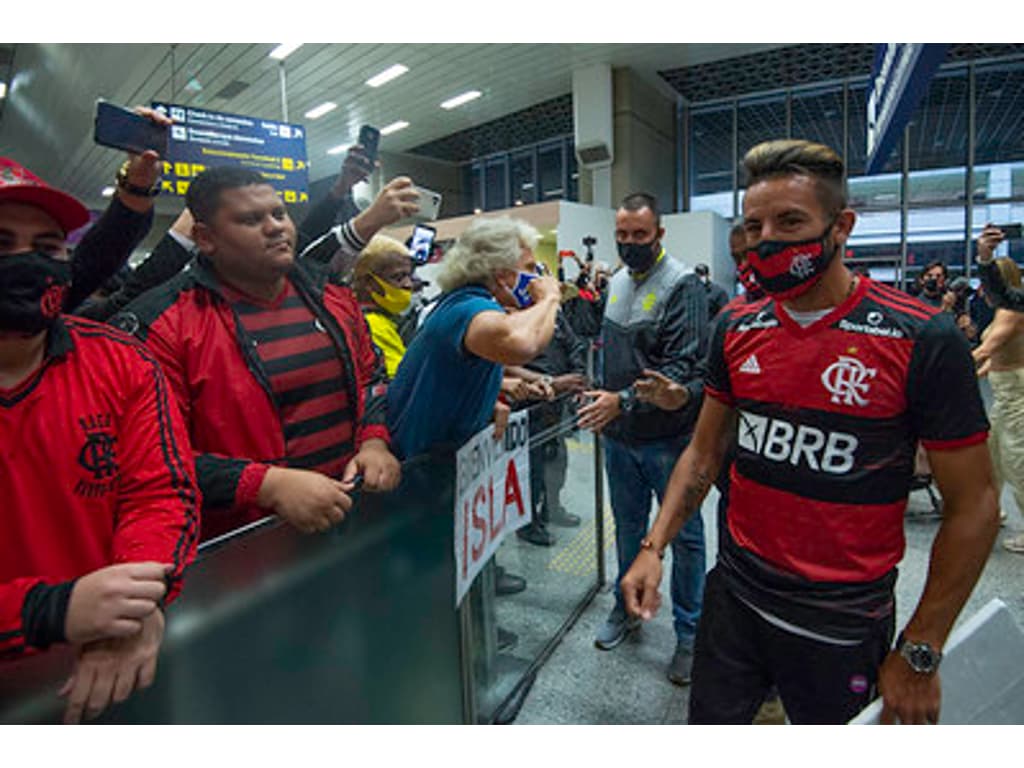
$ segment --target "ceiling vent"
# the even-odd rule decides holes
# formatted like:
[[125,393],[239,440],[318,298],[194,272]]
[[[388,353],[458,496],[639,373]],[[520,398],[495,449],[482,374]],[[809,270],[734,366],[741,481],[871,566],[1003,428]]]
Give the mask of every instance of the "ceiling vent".
[[227,100],[233,98],[241,93],[248,88],[250,84],[239,80],[234,80],[214,95],[214,98]]

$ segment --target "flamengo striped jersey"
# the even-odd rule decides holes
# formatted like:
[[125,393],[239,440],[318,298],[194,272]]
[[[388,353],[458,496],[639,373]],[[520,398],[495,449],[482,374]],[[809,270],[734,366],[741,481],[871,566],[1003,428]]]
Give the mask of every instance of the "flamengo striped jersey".
[[903,520],[918,440],[929,450],[953,449],[985,442],[988,427],[967,343],[949,315],[863,276],[849,298],[824,317],[803,329],[771,298],[726,308],[719,318],[709,354],[706,393],[738,410],[737,458],[731,473],[727,528],[739,552],[793,583],[863,584],[884,579],[901,560],[904,549]]
[[312,470],[340,479],[347,463],[354,453],[354,426],[341,362],[328,334],[299,296],[291,282],[286,280],[286,287],[272,303],[263,304],[226,286],[221,289],[231,303],[246,333],[256,344],[255,349],[266,371],[283,426],[287,467]]
[[45,360],[39,369],[15,389],[0,392],[0,659],[62,638],[67,596],[61,605],[60,586],[105,566],[119,563],[152,561],[170,564],[168,601],[179,593],[185,568],[193,560],[199,538],[200,494],[195,481],[189,436],[166,380],[152,352],[136,340],[108,326],[62,315],[49,332]]

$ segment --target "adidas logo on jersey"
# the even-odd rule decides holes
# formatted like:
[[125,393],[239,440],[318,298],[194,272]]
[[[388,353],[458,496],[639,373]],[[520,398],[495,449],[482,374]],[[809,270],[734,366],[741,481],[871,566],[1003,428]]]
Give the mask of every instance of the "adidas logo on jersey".
[[740,365],[739,371],[743,373],[755,374],[759,374],[762,372],[755,354],[751,354],[741,366]]

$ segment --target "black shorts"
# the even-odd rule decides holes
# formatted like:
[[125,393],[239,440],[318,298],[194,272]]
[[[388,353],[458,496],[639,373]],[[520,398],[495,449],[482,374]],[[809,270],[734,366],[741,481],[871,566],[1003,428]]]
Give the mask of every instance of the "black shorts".
[[750,724],[772,684],[776,686],[790,721],[797,724],[843,724],[859,713],[877,694],[878,669],[891,647],[895,620],[894,615],[873,624],[866,639],[856,646],[840,646],[804,637],[782,629],[767,621],[731,593],[717,566],[708,574],[701,617],[696,638],[688,721],[692,724]]

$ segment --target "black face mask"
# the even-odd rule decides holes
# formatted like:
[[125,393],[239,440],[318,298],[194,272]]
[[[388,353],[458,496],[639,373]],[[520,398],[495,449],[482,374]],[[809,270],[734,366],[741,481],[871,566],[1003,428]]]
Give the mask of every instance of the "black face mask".
[[623,263],[633,272],[643,273],[648,271],[654,263],[658,255],[653,248],[656,239],[648,243],[617,243],[618,254]]
[[12,331],[33,335],[48,329],[63,309],[64,300],[71,280],[71,267],[69,262],[56,259],[40,251],[0,256],[0,331]]
[[930,294],[934,294],[938,293],[939,289],[938,278],[929,278],[924,280],[922,285],[925,292]]

